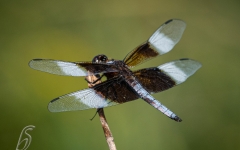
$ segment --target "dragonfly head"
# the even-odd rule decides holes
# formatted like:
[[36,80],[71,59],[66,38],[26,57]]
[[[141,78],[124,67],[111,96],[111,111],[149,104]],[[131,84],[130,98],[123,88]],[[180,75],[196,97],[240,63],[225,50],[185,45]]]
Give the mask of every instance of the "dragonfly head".
[[108,57],[106,55],[100,54],[102,55],[98,55],[93,58],[92,62],[99,63],[106,63],[108,61]]

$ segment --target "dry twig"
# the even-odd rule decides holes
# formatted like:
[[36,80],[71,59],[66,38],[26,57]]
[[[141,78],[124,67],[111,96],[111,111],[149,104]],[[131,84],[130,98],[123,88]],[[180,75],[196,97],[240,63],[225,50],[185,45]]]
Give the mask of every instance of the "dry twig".
[[[109,150],[116,150],[116,146],[114,142],[114,139],[111,132],[107,122],[106,117],[105,117],[103,108],[98,109],[97,111],[99,115],[100,120],[104,133],[107,143],[109,147]],[[97,79],[97,77],[93,75],[89,76],[87,76],[86,79],[90,82],[96,81]],[[92,87],[97,84],[101,83],[101,80],[97,81],[96,83],[92,84],[88,83],[88,87]]]

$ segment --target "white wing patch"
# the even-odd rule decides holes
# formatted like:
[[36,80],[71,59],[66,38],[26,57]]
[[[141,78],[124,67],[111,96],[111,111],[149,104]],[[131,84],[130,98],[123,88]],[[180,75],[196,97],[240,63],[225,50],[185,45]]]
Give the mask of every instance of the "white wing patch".
[[69,62],[56,60],[46,59],[34,59],[29,62],[29,66],[34,69],[45,72],[53,74],[61,75],[72,76],[85,76],[89,74],[82,68],[75,63],[73,62]]
[[189,77],[195,73],[202,65],[198,62],[190,59],[179,59],[181,60],[174,61],[158,66],[158,68],[171,77],[176,83],[177,84],[179,84],[183,82]]
[[49,111],[53,112],[72,111],[89,109],[94,108],[101,108],[111,106],[119,104],[106,99],[101,95],[97,93],[96,92],[94,89],[89,88],[87,89],[75,92],[65,95],[59,97],[51,101],[48,106]]
[[[94,94],[94,95],[91,93],[95,93],[95,90],[91,89],[85,89],[87,90],[80,91],[76,94],[73,94],[74,98],[80,100],[78,101],[84,104],[90,108],[102,108],[108,106],[108,103],[111,101],[105,100],[105,98],[104,97],[99,95],[100,94]],[[86,95],[84,95],[85,92],[89,93]]]
[[181,38],[184,31],[186,27],[186,23],[184,21],[180,20],[169,20],[158,29],[154,33],[149,39],[149,43],[152,48],[159,52],[160,55],[164,54],[168,52],[178,43]]
[[78,66],[76,66],[78,65],[70,62],[56,61],[56,64],[60,69],[62,73],[62,74],[66,75],[75,76],[85,76],[88,74]]

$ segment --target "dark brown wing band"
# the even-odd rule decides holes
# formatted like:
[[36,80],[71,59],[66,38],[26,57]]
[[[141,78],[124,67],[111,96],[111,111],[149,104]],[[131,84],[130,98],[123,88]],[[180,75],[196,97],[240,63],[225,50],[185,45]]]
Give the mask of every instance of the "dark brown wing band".
[[134,72],[134,74],[137,79],[141,84],[149,93],[154,94],[152,93],[157,93],[168,89],[171,88],[176,85],[175,81],[172,79],[167,75],[159,69],[157,68],[148,68],[146,69],[142,69]]

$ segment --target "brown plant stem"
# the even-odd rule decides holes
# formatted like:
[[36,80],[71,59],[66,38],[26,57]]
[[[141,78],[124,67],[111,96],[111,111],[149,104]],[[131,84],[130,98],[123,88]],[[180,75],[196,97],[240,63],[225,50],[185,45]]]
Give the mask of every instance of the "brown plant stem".
[[[109,150],[116,150],[116,146],[114,140],[114,139],[110,130],[110,127],[108,125],[104,112],[103,108],[99,108],[98,110],[97,108],[97,112],[99,116],[100,120],[104,133],[107,143],[109,147]],[[93,75],[89,76],[87,76],[86,78],[89,82],[93,82],[98,79],[97,78],[97,77]],[[88,87],[92,87],[97,84],[101,83],[101,80],[100,80],[95,83],[94,84],[88,83]]]

